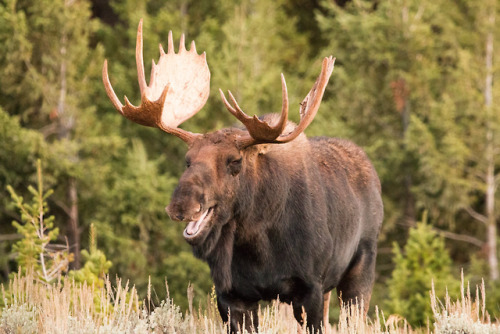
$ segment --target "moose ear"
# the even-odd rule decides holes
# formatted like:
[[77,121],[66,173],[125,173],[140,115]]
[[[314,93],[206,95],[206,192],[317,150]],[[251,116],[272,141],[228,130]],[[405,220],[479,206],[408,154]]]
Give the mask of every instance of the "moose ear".
[[241,157],[238,159],[229,159],[227,163],[228,172],[233,176],[236,176],[241,171],[242,165],[242,159]]

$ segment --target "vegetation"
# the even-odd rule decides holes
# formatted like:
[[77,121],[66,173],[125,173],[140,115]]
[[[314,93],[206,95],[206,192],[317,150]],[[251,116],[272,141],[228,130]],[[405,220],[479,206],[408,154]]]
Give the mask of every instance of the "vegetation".
[[[222,322],[216,310],[215,297],[207,298],[197,310],[192,307],[192,299],[190,299],[190,310],[184,313],[168,298],[153,309],[147,309],[147,300],[139,301],[136,290],[119,280],[113,285],[107,277],[103,288],[90,285],[77,286],[73,281],[66,279],[54,285],[47,285],[37,282],[32,275],[25,276],[18,274],[10,281],[8,293],[4,292],[3,298],[11,300],[0,314],[0,334],[17,333],[65,333],[69,334],[92,333],[133,333],[137,334],[176,333],[182,334],[201,333],[211,334],[220,333],[227,333],[227,327]],[[437,298],[433,289],[428,302],[432,309],[436,320],[431,325],[435,334],[468,333],[472,334],[491,333],[500,333],[500,328],[490,322],[489,315],[485,309],[485,297],[484,284],[473,296],[462,280],[462,295],[457,299],[452,299],[447,293],[443,301]],[[364,316],[358,307],[343,307],[340,311],[340,322],[328,326],[332,333],[395,333],[429,332],[426,330],[414,331],[403,318],[392,315],[386,318],[383,312],[378,310],[371,319]],[[291,306],[276,302],[259,309],[260,333],[296,333],[298,328]],[[95,295],[102,296],[97,304],[92,300]]]
[[[386,216],[380,238],[376,288],[371,303],[406,318],[412,328],[436,322],[435,331],[452,332],[458,318],[471,325],[488,323],[485,313],[499,318],[500,286],[498,263],[498,231],[500,119],[498,79],[499,0],[470,1],[464,0],[278,0],[197,1],[117,0],[0,0],[0,225],[0,281],[5,282],[5,307],[1,312],[1,330],[10,334],[15,323],[52,328],[111,332],[116,324],[155,331],[173,318],[179,331],[196,326],[208,332],[223,330],[205,297],[212,291],[208,266],[194,258],[182,237],[183,225],[170,221],[164,210],[184,166],[184,143],[159,131],[134,125],[117,114],[104,92],[100,68],[107,57],[117,95],[126,94],[133,103],[140,99],[135,67],[135,34],[140,17],[144,19],[144,59],[158,58],[157,44],[166,42],[169,29],[177,40],[182,32],[196,41],[198,50],[206,51],[212,77],[212,92],[206,107],[184,126],[190,131],[207,132],[236,122],[223,108],[217,89],[231,89],[246,112],[260,114],[281,110],[280,73],[286,74],[292,112],[311,86],[323,57],[332,54],[338,59],[321,108],[306,134],[345,137],[361,145],[374,163],[382,181]],[[484,282],[489,298],[478,317],[473,302],[467,310],[462,301],[470,297],[464,292],[454,306],[461,267],[473,284]],[[348,310],[334,308],[339,331],[350,331],[357,324],[381,331],[403,324],[395,317],[384,318],[371,309],[372,322],[339,321]],[[267,328],[286,328],[288,312],[276,305],[261,309]],[[61,307],[57,316],[41,311],[48,303],[46,291],[53,291]],[[437,298],[445,298],[443,304],[429,304],[427,298],[433,279]],[[108,277],[117,276],[134,283],[135,288],[120,283],[111,288]],[[154,313],[138,296],[148,295],[158,307]],[[203,306],[198,312],[191,311],[186,291],[191,282],[193,296],[192,309]],[[80,296],[81,304],[67,302],[71,296]],[[23,286],[31,295],[16,296]],[[442,296],[447,285],[452,299]],[[298,120],[298,113],[291,112],[291,119]],[[43,167],[43,184],[38,161]]]

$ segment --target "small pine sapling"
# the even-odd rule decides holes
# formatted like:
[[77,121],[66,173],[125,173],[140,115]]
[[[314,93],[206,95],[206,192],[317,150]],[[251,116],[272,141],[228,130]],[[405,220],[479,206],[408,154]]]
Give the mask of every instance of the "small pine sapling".
[[107,260],[106,255],[102,251],[97,248],[96,233],[94,224],[90,224],[89,241],[89,251],[85,250],[85,249],[81,251],[82,258],[84,259],[84,266],[78,270],[73,270],[69,272],[69,276],[73,278],[77,282],[81,283],[86,282],[90,285],[93,284],[100,288],[104,287],[105,276],[112,265],[111,261]]
[[439,297],[442,297],[447,290],[453,295],[458,291],[459,281],[453,277],[450,256],[446,250],[444,240],[432,227],[427,221],[427,216],[425,212],[421,222],[417,223],[416,227],[410,229],[407,243],[402,250],[395,242],[393,249],[395,266],[391,279],[388,282],[389,298],[386,303],[386,307],[391,312],[405,317],[412,326],[425,326],[433,315],[430,303],[430,293],[433,281]]
[[11,186],[6,186],[14,204],[19,210],[21,215],[20,222],[13,221],[13,225],[22,238],[13,245],[13,251],[16,255],[17,262],[23,274],[31,270],[39,280],[46,283],[51,283],[60,278],[63,273],[67,272],[69,263],[73,260],[73,254],[69,252],[69,245],[53,243],[59,237],[59,229],[54,226],[54,215],[47,216],[49,209],[46,201],[53,191],[51,190],[44,191],[41,163],[39,159],[37,162],[37,189],[30,185],[27,190],[32,194],[32,199],[28,202],[24,201],[23,197],[18,195]]

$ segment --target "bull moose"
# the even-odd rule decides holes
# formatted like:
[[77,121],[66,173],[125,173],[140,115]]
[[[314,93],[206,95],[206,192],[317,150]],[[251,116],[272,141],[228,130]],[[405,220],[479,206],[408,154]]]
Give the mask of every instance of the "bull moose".
[[348,140],[324,137],[307,138],[303,132],[316,115],[336,59],[330,57],[324,58],[320,75],[300,106],[300,121],[297,125],[288,121],[288,98],[285,80],[282,74],[282,114],[270,114],[260,118],[247,116],[229,91],[229,103],[221,89],[220,94],[225,107],[245,126],[228,128],[205,134],[192,133],[177,127],[202,109],[208,98],[210,76],[205,53],[198,55],[194,42],[188,51],[181,36],[178,54],[174,50],[172,32],[169,33],[167,54],[161,46],[158,64],[153,62],[149,86],[146,82],[142,50],[142,19],[137,32],[136,59],[141,98],[141,106],[133,106],[126,97],[124,106],[117,97],[110,83],[106,60],[103,67],[103,80],[107,94],[115,107],[124,117],[142,125],[159,128],[187,142],[186,167],[165,211],[173,220],[188,223],[182,235],[192,247],[195,256],[208,262],[216,291],[219,312],[225,322],[230,321],[231,333],[243,327],[258,331],[258,301],[277,299],[292,304],[296,320],[302,324],[304,311],[309,332],[320,331],[328,319],[328,307],[332,288],[336,288],[344,302],[355,302],[363,299],[366,312],[373,287],[378,235],[383,218],[380,180],[363,150]]

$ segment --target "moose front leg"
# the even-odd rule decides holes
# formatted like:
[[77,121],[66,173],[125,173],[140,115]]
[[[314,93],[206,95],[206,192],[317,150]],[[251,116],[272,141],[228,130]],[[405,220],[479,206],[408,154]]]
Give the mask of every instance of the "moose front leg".
[[249,303],[227,295],[218,295],[217,299],[218,309],[222,319],[225,323],[229,322],[231,334],[235,334],[244,328],[249,332],[253,331],[258,332],[258,302]]
[[308,333],[314,334],[319,333],[323,333],[323,329],[324,299],[323,291],[319,285],[310,286],[306,291],[302,291],[292,302],[295,318],[302,326],[304,322],[304,312],[306,319]]

